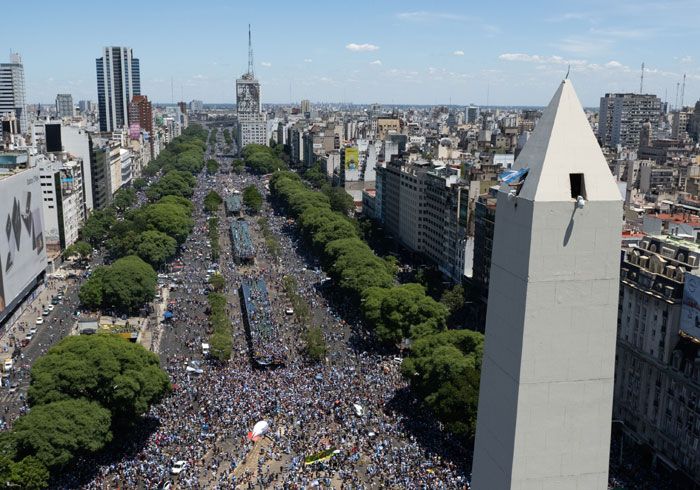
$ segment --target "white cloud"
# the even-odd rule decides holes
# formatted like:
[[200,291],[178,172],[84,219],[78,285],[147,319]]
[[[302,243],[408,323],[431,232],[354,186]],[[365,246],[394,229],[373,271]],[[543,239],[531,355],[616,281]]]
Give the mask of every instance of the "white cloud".
[[693,60],[692,56],[688,55],[681,58],[680,57],[680,62],[683,63],[691,63]]
[[381,60],[377,59],[378,60],[375,60],[369,63],[371,65],[382,65],[382,64]]
[[506,61],[511,61],[532,63],[537,65],[537,69],[546,69],[547,66],[556,66],[567,65],[571,67],[572,71],[600,71],[604,69],[628,72],[631,68],[613,59],[602,65],[597,63],[591,63],[586,60],[580,59],[567,59],[557,55],[547,56],[534,54],[518,53],[505,53],[498,56],[499,60]]
[[464,56],[464,51],[460,50],[455,50],[453,53],[453,55],[458,56]]
[[270,67],[273,65],[269,62],[264,61],[260,63],[262,65],[260,66],[266,67]]
[[312,59],[308,58],[305,58],[304,61],[306,63],[312,63]]
[[354,43],[350,43],[345,46],[348,50],[356,52],[369,52],[378,50],[380,47],[373,44],[367,43],[360,44]]

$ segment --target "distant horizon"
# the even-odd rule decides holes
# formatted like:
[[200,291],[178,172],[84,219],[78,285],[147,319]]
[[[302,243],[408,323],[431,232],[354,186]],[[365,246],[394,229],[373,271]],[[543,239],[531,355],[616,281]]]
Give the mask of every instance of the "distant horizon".
[[[97,98],[95,62],[104,46],[128,46],[140,61],[142,92],[152,100],[197,99],[229,104],[235,100],[235,81],[247,68],[247,28],[251,23],[255,74],[261,83],[261,102],[308,99],[331,100],[372,99],[383,104],[433,105],[526,106],[544,106],[567,71],[584,106],[595,107],[606,92],[640,92],[641,64],[645,64],[643,92],[654,94],[672,106],[680,105],[681,83],[686,74],[684,105],[691,105],[700,98],[700,62],[696,48],[700,3],[678,0],[659,2],[585,0],[572,5],[552,0],[529,3],[506,0],[495,17],[491,4],[466,5],[456,0],[443,1],[436,11],[416,0],[407,0],[401,3],[357,1],[352,11],[373,13],[362,18],[362,30],[352,22],[338,22],[348,14],[344,5],[330,4],[319,10],[314,4],[275,2],[262,10],[257,4],[233,4],[220,0],[205,0],[194,5],[176,2],[124,0],[116,12],[107,4],[90,4],[80,0],[50,3],[31,0],[7,4],[3,11],[7,18],[25,18],[34,6],[42,15],[32,17],[32,34],[27,37],[25,22],[5,23],[4,36],[12,41],[11,49],[22,56],[25,69],[27,100],[52,100],[57,93],[71,93],[75,100]],[[84,19],[75,35],[56,38],[55,25],[71,25],[77,19]],[[293,29],[289,26],[314,26]]]

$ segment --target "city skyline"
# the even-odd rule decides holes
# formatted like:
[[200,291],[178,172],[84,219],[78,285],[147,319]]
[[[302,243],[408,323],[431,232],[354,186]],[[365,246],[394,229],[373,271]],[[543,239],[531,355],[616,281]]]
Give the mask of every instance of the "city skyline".
[[[25,36],[18,24],[8,26],[7,38],[21,40],[9,47],[22,55],[25,67],[28,103],[52,103],[57,93],[71,93],[74,100],[97,100],[94,61],[104,45],[130,46],[142,61],[142,91],[157,103],[197,99],[210,103],[234,103],[235,81],[247,68],[247,24],[252,23],[256,76],[264,89],[264,103],[286,103],[300,100],[390,104],[546,105],[551,88],[569,70],[584,107],[596,107],[605,92],[640,92],[640,63],[646,63],[644,89],[675,106],[677,85],[686,73],[685,106],[700,98],[700,65],[693,49],[693,26],[700,18],[700,5],[686,0],[667,2],[617,2],[613,5],[599,1],[577,2],[576,8],[547,1],[536,5],[507,2],[497,12],[485,5],[466,8],[457,2],[447,2],[435,11],[418,2],[356,3],[351,11],[333,5],[317,8],[279,3],[271,5],[275,16],[252,5],[230,5],[217,0],[195,5],[159,2],[141,4],[128,0],[120,11],[106,13],[106,6],[90,6],[90,12],[103,20],[78,24],[76,35],[61,37],[61,43],[54,42],[56,22],[82,18],[86,2],[56,5],[33,2],[44,13],[32,22],[33,36]],[[27,8],[9,4],[5,9],[9,16],[22,16]]]

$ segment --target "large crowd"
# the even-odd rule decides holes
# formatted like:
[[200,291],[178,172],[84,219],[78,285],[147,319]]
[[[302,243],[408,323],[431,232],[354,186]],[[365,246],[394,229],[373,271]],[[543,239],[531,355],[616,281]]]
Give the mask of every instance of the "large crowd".
[[[104,459],[66,477],[63,485],[87,488],[156,488],[170,480],[181,488],[430,488],[468,488],[465,457],[436,424],[411,398],[403,408],[394,399],[406,390],[406,383],[399,373],[399,363],[395,358],[364,351],[347,343],[352,336],[364,335],[361,326],[352,327],[318,291],[319,274],[305,268],[284,219],[265,209],[270,229],[279,236],[282,256],[274,257],[265,251],[262,239],[254,233],[258,259],[254,265],[237,267],[231,257],[231,247],[223,247],[220,269],[226,280],[227,307],[234,327],[234,354],[230,362],[220,365],[203,363],[203,374],[188,373],[187,362],[199,355],[198,347],[206,336],[206,270],[211,265],[208,257],[206,223],[201,204],[210,184],[202,174],[193,200],[197,209],[196,227],[183,248],[178,290],[172,292],[174,319],[164,330],[159,353],[175,387],[171,395],[147,414],[150,421],[120,459]],[[287,366],[276,369],[255,369],[246,353],[246,341],[240,305],[235,292],[243,280],[261,277],[267,284],[270,320],[280,328],[279,340],[291,354]],[[299,286],[299,294],[309,302],[315,319],[323,326],[329,346],[328,362],[311,366],[299,355],[301,326],[292,321],[285,321],[282,276],[294,273]],[[242,179],[261,181],[232,174],[219,176],[217,186],[221,192],[243,186]],[[259,420],[269,423],[269,432],[257,442],[246,437]],[[176,461],[186,461],[185,471],[173,477],[170,470]],[[332,455],[310,464],[304,459],[325,450]]]

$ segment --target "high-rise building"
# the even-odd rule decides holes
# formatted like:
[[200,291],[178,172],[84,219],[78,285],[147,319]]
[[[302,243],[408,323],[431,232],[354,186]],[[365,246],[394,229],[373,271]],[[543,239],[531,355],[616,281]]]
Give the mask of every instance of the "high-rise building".
[[128,106],[135,95],[140,95],[140,69],[139,60],[133,57],[132,48],[124,47],[104,47],[103,56],[96,59],[98,105],[100,128],[102,132],[114,131],[128,126]]
[[311,110],[311,104],[309,100],[307,99],[302,99],[300,105],[300,110],[302,115],[305,115],[310,114]]
[[57,94],[56,99],[56,110],[58,118],[72,118],[74,115],[74,110],[73,99],[71,94]]
[[671,124],[672,128],[672,138],[676,139],[685,140],[689,137],[688,128],[690,122],[694,114],[694,107],[684,107],[680,109],[672,112],[672,120]]
[[130,124],[138,124],[140,129],[147,131],[149,135],[153,135],[153,119],[152,104],[145,95],[135,95],[133,98],[129,107],[129,120]]
[[254,75],[253,64],[253,54],[252,49],[250,27],[249,28],[249,54],[248,71],[236,80],[236,97],[239,143],[242,148],[249,144],[254,144],[267,145],[268,141],[267,137],[266,116],[261,110],[260,93],[260,84]]
[[496,490],[545,488],[607,490],[619,279],[619,262],[622,215],[621,196],[569,79],[563,80],[514,166],[519,171],[503,182],[498,195],[487,317],[473,467],[473,488]]
[[479,113],[479,109],[477,106],[471,105],[467,108],[466,114],[466,118],[468,123],[473,124],[477,122],[478,117]]
[[696,142],[700,142],[700,99],[695,103],[693,114],[688,122],[688,133],[691,138]]
[[654,123],[658,120],[661,114],[661,101],[657,96],[649,94],[621,93],[609,93],[600,99],[598,130],[598,139],[601,145],[612,147],[619,145],[628,148],[635,148],[639,147],[640,132],[645,121],[650,121]]
[[191,100],[189,104],[189,111],[192,113],[196,113],[203,112],[204,108],[204,106],[203,101],[199,100]]
[[19,124],[19,130],[22,134],[28,132],[28,121],[26,111],[26,101],[24,69],[20,55],[16,53],[10,53],[10,63],[0,63],[0,118],[9,113],[14,114]]

